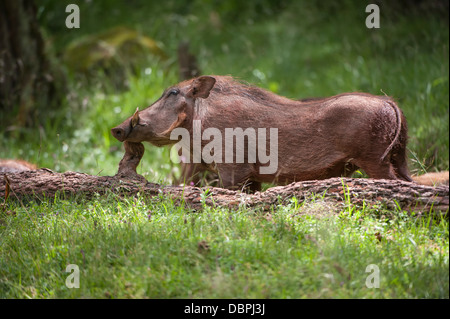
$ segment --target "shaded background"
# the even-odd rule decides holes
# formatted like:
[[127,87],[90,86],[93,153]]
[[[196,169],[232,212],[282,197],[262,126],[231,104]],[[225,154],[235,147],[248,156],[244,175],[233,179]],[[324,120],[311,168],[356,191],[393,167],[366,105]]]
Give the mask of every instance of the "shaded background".
[[[114,175],[123,152],[121,144],[110,135],[110,129],[131,115],[137,107],[144,108],[157,99],[165,88],[180,80],[177,50],[181,43],[187,43],[202,74],[231,75],[291,98],[327,96],[344,92],[357,91],[389,95],[395,98],[405,114],[409,125],[408,157],[411,171],[421,173],[425,171],[448,170],[449,96],[449,74],[448,1],[341,1],[333,2],[313,1],[244,1],[240,0],[224,1],[201,0],[191,1],[74,1],[36,0],[24,16],[7,16],[0,31],[8,39],[22,39],[23,52],[31,52],[41,46],[45,56],[45,71],[32,63],[27,70],[17,59],[12,63],[17,66],[12,75],[22,74],[50,82],[51,90],[32,86],[37,93],[30,99],[25,91],[6,87],[7,81],[0,81],[5,98],[0,101],[1,123],[0,158],[21,158],[57,171],[71,170],[103,175]],[[146,145],[146,153],[138,171],[153,182],[170,182],[179,175],[179,167],[169,161],[169,150]],[[8,19],[10,26],[26,24],[27,16],[31,20],[28,36],[35,39],[42,36],[42,44],[33,47],[21,33],[15,34],[3,25]],[[365,7],[373,2],[380,6],[380,29],[367,29]],[[80,29],[66,29],[66,5],[76,3],[80,9]],[[2,45],[2,64],[5,69],[5,54],[9,49]],[[25,2],[14,1],[25,6]]]

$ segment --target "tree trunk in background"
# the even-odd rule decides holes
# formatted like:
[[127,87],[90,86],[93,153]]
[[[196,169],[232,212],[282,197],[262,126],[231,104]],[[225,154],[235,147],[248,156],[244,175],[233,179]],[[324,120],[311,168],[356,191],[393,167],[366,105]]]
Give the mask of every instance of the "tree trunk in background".
[[45,44],[36,18],[37,8],[33,1],[27,0],[1,0],[0,6],[0,125],[4,128],[12,124],[16,126],[34,126],[51,116],[52,111],[60,105],[65,92],[65,79],[63,73],[52,64],[45,49]]

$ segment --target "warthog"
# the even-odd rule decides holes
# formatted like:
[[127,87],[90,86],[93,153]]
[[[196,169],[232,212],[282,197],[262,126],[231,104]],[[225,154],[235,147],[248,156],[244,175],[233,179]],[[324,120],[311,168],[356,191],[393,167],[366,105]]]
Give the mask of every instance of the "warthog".
[[0,159],[0,173],[15,173],[23,171],[34,170],[38,168],[35,165],[22,160],[8,159]]
[[443,171],[439,172],[432,172],[417,176],[412,176],[412,178],[416,183],[424,185],[432,186],[449,185],[449,171]]
[[[407,124],[403,113],[390,97],[373,95],[365,93],[346,93],[326,98],[295,101],[254,86],[242,83],[228,76],[201,76],[180,83],[165,90],[161,97],[145,110],[139,111],[111,131],[114,137],[123,142],[137,143],[145,141],[157,146],[170,145],[180,141],[180,128],[189,133],[190,156],[197,159],[203,167],[218,174],[221,186],[227,188],[249,186],[253,190],[259,190],[262,182],[284,184],[296,181],[320,179],[349,175],[359,168],[365,171],[371,178],[411,180],[406,163]],[[223,144],[220,150],[215,143],[211,148],[212,137],[227,137],[227,133],[235,132],[244,132],[230,137],[236,139],[236,149]],[[269,149],[271,159],[276,165],[266,160]],[[271,136],[269,140],[259,138]],[[240,135],[245,141],[238,141]],[[254,156],[255,148],[259,157]],[[229,158],[230,150],[234,152]]]

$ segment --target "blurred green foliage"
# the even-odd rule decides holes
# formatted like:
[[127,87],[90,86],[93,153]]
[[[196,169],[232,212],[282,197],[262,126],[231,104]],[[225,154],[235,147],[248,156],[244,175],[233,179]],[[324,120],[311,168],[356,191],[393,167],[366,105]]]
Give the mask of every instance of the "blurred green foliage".
[[[350,0],[335,2],[311,1],[239,1],[196,0],[192,1],[141,1],[137,0],[79,1],[40,0],[38,18],[50,49],[62,59],[65,51],[81,39],[106,32],[120,26],[154,41],[169,59],[164,61],[151,55],[141,60],[134,71],[129,73],[129,65],[124,63],[120,69],[110,73],[100,66],[87,74],[71,75],[71,92],[67,97],[68,108],[61,108],[60,118],[37,129],[14,128],[4,132],[0,143],[1,157],[20,157],[57,170],[76,170],[94,174],[114,174],[123,152],[120,143],[113,139],[108,130],[130,116],[138,105],[141,109],[157,99],[166,87],[178,82],[176,51],[181,41],[188,40],[204,74],[229,74],[291,98],[327,96],[350,91],[363,91],[375,94],[386,94],[395,98],[407,117],[410,133],[409,154],[411,171],[448,170],[449,94],[449,50],[448,3],[441,1],[405,1],[380,3],[380,29],[367,29],[365,25],[367,2]],[[158,149],[149,145],[139,170],[153,181],[171,181],[178,168],[169,162],[168,149]],[[81,24],[79,29],[65,29],[66,5],[71,3],[79,4]],[[124,82],[124,91],[117,91],[117,78]],[[17,129],[23,138],[17,143]]]
[[109,67],[109,65],[98,65],[104,61],[109,64],[114,63],[118,64],[123,67],[127,67],[129,63],[139,59],[142,54],[154,54],[164,60],[166,56],[153,39],[147,37],[139,34],[134,30],[119,26],[94,35],[84,37],[79,40],[74,41],[65,49],[63,62],[70,68],[75,71],[86,71],[90,69],[105,67]]

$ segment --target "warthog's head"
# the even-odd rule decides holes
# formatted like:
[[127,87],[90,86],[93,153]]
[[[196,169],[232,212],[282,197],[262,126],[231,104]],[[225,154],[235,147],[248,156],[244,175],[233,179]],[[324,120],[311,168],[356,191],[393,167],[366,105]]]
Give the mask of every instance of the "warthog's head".
[[170,134],[172,130],[183,125],[188,120],[192,121],[192,117],[195,99],[200,98],[207,98],[216,81],[214,77],[208,76],[202,76],[178,84],[165,90],[163,94],[157,101],[147,108],[141,111],[137,109],[135,113],[121,124],[111,130],[112,135],[120,141],[138,142],[147,141],[157,146],[172,144],[177,141],[170,140]]

